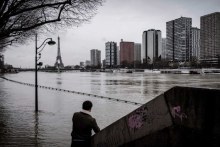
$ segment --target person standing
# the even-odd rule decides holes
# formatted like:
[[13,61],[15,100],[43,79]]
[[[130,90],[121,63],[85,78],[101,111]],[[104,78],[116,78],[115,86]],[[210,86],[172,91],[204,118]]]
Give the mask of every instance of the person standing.
[[97,133],[101,130],[100,129],[97,124],[96,119],[91,116],[91,110],[93,105],[91,101],[84,101],[82,105],[82,111],[74,113],[73,115],[72,122],[73,123],[72,128],[72,134],[71,132],[72,140],[71,147],[90,147],[91,141],[92,130],[96,133]]

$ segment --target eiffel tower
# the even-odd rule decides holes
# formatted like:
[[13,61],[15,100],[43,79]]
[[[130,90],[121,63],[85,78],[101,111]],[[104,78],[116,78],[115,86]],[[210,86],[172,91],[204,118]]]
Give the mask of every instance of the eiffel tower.
[[55,65],[54,65],[56,69],[57,67],[58,71],[61,71],[59,70],[64,68],[64,65],[62,61],[60,49],[60,38],[58,35],[58,50],[56,60]]

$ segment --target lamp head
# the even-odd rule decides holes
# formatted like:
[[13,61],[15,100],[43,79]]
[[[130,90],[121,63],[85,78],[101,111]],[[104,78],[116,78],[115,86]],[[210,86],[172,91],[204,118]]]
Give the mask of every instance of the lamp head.
[[43,65],[43,62],[40,62],[36,65],[41,66]]
[[51,39],[51,40],[47,42],[49,46],[50,45],[55,45],[57,43]]

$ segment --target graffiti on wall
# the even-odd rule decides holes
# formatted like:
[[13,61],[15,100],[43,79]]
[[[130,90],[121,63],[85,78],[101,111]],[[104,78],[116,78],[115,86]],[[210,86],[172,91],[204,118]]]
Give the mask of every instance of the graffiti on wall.
[[149,113],[147,106],[143,106],[143,107],[137,110],[128,117],[128,122],[127,122],[130,129],[132,129],[134,132],[139,129],[146,123],[152,123],[153,120],[152,115],[153,114]]
[[181,122],[182,122],[183,119],[188,117],[187,116],[184,112],[183,113],[180,106],[176,106],[174,107],[173,107],[171,112],[174,119],[175,118],[180,118]]

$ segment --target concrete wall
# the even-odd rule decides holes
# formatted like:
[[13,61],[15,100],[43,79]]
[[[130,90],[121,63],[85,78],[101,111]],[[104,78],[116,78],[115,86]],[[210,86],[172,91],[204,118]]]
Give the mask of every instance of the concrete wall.
[[92,137],[92,146],[101,147],[105,147],[124,146],[129,147],[152,146],[184,146],[195,145],[216,146],[220,146],[220,90],[210,89],[206,89],[182,87],[174,87],[163,94],[157,97],[109,126],[104,129],[99,133]]

